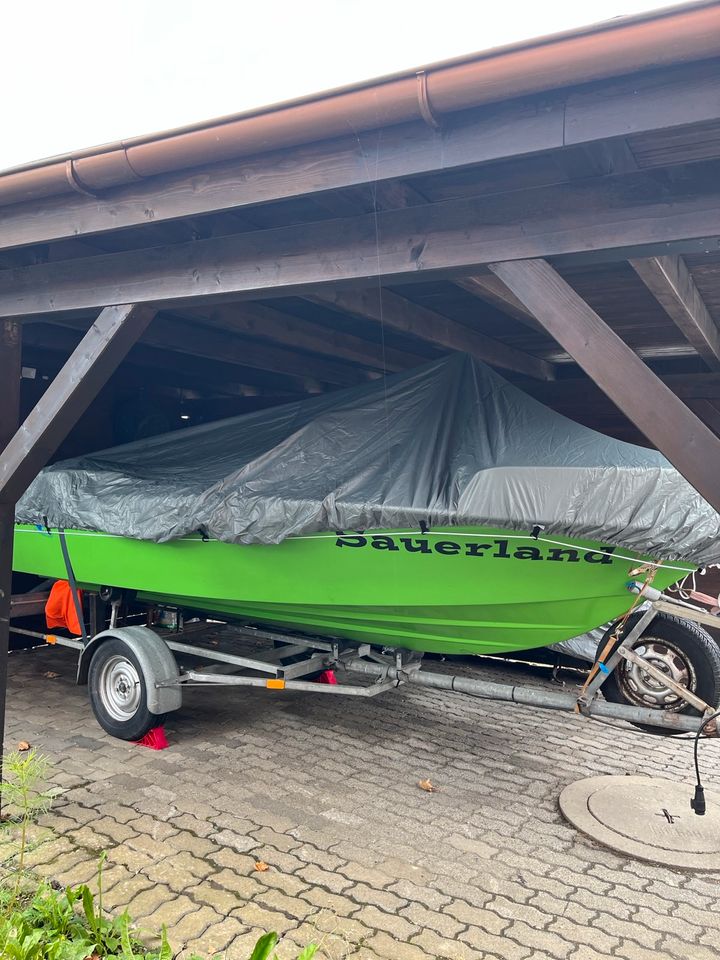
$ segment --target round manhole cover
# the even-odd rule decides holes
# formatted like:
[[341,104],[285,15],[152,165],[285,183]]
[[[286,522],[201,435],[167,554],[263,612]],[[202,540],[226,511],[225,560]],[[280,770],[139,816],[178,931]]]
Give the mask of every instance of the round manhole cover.
[[639,776],[604,776],[581,780],[565,788],[560,797],[561,810],[566,819],[586,835],[608,847],[632,857],[669,866],[701,870],[720,870],[720,797],[706,792],[707,810],[706,816],[697,816],[689,805],[695,785]]

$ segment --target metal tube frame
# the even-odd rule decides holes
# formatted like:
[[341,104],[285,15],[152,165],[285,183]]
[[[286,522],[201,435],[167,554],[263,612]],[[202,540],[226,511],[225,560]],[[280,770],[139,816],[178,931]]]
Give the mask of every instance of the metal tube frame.
[[630,649],[635,642],[643,633],[646,628],[655,618],[658,612],[653,604],[641,617],[631,630],[622,638],[620,643],[605,663],[596,663],[593,668],[595,674],[585,688],[582,696],[577,699],[581,712],[592,701],[599,691],[606,678],[619,664],[623,656],[623,652]]
[[[457,692],[483,699],[517,703],[532,707],[580,713],[586,716],[617,719],[680,732],[697,732],[704,716],[693,716],[597,699],[603,682],[623,659],[637,663],[705,715],[716,709],[636,655],[631,648],[660,611],[668,611],[696,622],[720,624],[720,619],[698,608],[668,599],[657,591],[652,591],[651,605],[623,638],[606,662],[595,666],[596,673],[581,694],[510,685],[423,670],[417,653],[390,647],[384,649],[345,641],[319,640],[248,627],[239,630],[247,639],[272,641],[280,646],[255,657],[237,655],[221,649],[213,649],[175,639],[182,634],[176,631],[157,631],[173,652],[209,662],[203,667],[183,670],[176,681],[166,682],[156,686],[240,686],[261,687],[276,691],[303,691],[326,695],[371,698],[405,684]],[[374,676],[377,682],[364,686],[352,683],[320,684],[302,678],[326,669]],[[84,647],[81,641],[11,626],[12,632],[80,650]],[[291,664],[282,664],[283,657],[304,655],[303,659]],[[716,726],[706,728],[705,735],[720,735]]]

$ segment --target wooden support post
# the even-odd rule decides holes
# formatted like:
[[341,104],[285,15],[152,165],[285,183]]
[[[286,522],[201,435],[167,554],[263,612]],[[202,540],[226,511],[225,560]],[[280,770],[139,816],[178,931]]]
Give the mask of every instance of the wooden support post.
[[33,410],[9,442],[0,456],[0,503],[13,505],[48,460],[151,321],[155,312],[153,308],[133,305],[105,307]]
[[[17,322],[6,320],[0,322],[0,450],[4,449],[14,434],[18,427],[21,371],[21,328]],[[14,504],[0,503],[0,777],[4,752],[5,717],[10,616],[14,518]]]
[[491,264],[490,268],[604,392],[716,510],[720,510],[720,440],[646,365],[544,259]]

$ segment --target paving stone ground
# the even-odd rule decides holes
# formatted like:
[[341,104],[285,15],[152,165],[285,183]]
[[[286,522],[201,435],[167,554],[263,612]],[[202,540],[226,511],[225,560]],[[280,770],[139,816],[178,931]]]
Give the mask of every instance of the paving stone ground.
[[[556,800],[564,785],[586,776],[608,773],[660,775],[692,785],[690,742],[644,735],[626,727],[440,692],[403,689],[369,700],[216,688],[186,690],[183,709],[167,721],[170,749],[156,752],[109,738],[95,723],[83,688],[74,686],[75,660],[70,651],[49,648],[11,654],[8,747],[26,739],[53,760],[54,780],[63,792],[42,824],[42,840],[29,858],[40,873],[64,884],[91,880],[99,849],[108,850],[105,902],[113,910],[128,907],[142,931],[157,931],[164,922],[182,958],[195,952],[245,960],[258,933],[273,928],[284,936],[277,956],[289,960],[310,940],[322,943],[320,956],[334,960],[484,960],[715,960],[720,954],[720,874],[692,874],[624,859],[577,835],[561,818]],[[502,681],[550,684],[548,674],[485,660],[457,668]],[[717,744],[703,747],[708,787],[720,790]],[[428,794],[416,785],[427,777],[440,789]],[[254,870],[257,859],[269,864],[266,872]]]

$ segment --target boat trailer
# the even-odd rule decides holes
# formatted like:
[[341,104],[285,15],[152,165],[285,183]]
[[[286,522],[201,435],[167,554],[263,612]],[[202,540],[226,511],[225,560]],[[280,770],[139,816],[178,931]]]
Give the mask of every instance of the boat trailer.
[[[248,626],[239,626],[233,636],[266,644],[268,648],[253,657],[191,641],[192,634],[226,621],[184,621],[182,610],[162,608],[160,624],[119,626],[120,599],[113,600],[109,627],[79,640],[10,625],[12,632],[79,651],[77,683],[87,683],[91,659],[108,638],[124,643],[137,662],[130,672],[116,671],[116,688],[105,689],[111,711],[122,719],[125,700],[132,700],[133,685],[143,684],[149,713],[160,716],[180,708],[184,686],[239,686],[264,688],[273,692],[301,691],[326,696],[349,696],[370,698],[403,686],[418,686],[461,693],[483,699],[510,702],[538,708],[571,712],[585,716],[622,720],[674,733],[697,732],[718,706],[706,702],[632,650],[635,643],[659,612],[666,612],[700,624],[718,626],[718,617],[699,607],[665,595],[644,583],[629,581],[628,590],[647,602],[647,608],[603,662],[596,662],[580,692],[556,691],[499,683],[423,669],[422,654],[398,648],[287,634]],[[604,700],[598,696],[606,679],[623,659],[640,666],[645,673],[699,711],[694,715]],[[342,683],[320,684],[313,677],[329,669],[341,675]],[[718,736],[717,722],[713,719],[702,730],[705,736]],[[91,626],[98,626],[97,595],[92,595]],[[374,682],[362,684],[352,680],[351,673],[375,678]],[[104,724],[93,700],[96,717]]]

